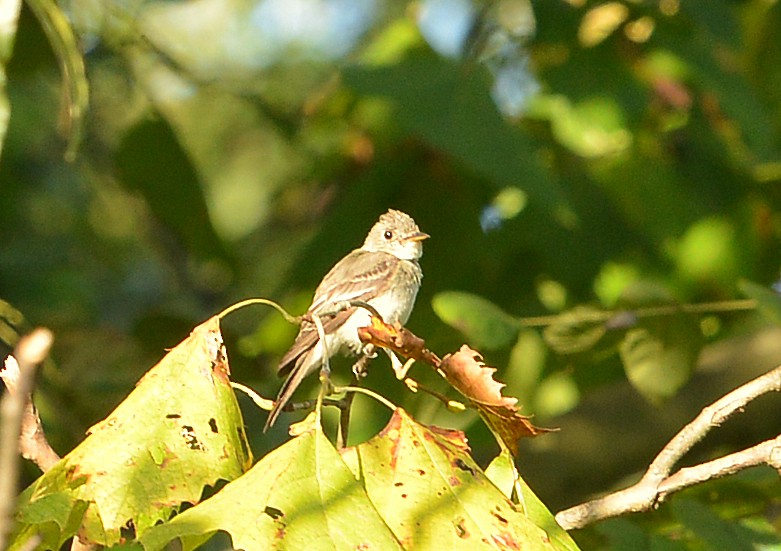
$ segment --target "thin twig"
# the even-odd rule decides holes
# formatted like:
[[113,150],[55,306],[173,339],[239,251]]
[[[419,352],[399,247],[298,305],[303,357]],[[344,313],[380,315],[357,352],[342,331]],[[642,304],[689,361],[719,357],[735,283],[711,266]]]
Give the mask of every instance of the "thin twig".
[[319,376],[321,385],[317,400],[316,411],[316,417],[318,424],[321,424],[322,406],[325,395],[330,393],[330,375],[331,371],[330,366],[330,357],[325,336],[325,331],[320,316],[312,312],[311,316],[317,331],[322,349],[322,364]]
[[[340,414],[339,423],[337,431],[337,448],[341,449],[347,446],[349,434],[349,429],[352,403],[354,399],[355,393],[346,393],[343,403],[344,407],[340,407]],[[353,384],[353,388],[360,386],[362,379],[365,374],[367,364],[373,356],[373,345],[367,345],[368,349],[364,349],[364,354],[357,360],[353,366],[352,370],[355,380]]]
[[566,530],[581,528],[594,522],[632,512],[646,511],[654,507],[672,493],[701,482],[735,473],[746,468],[762,464],[766,464],[781,469],[781,436],[746,449],[697,466],[684,468],[671,475],[672,470],[681,458],[714,427],[718,426],[735,413],[741,412],[747,404],[762,394],[781,391],[781,365],[734,390],[703,409],[696,418],[675,435],[655,458],[639,482],[630,487],[560,512],[556,516],[557,522]]
[[18,480],[19,456],[20,452],[36,462],[45,454],[42,470],[49,468],[52,454],[56,456],[41,432],[35,428],[40,425],[40,420],[32,405],[31,395],[34,384],[35,368],[46,358],[54,337],[49,330],[40,328],[21,339],[15,349],[13,357],[9,357],[5,367],[0,370],[0,376],[7,387],[0,406],[2,432],[0,436],[0,549],[6,549],[7,538],[13,525],[12,515],[15,506]]
[[[578,313],[578,318],[590,322],[606,322],[620,315],[629,314],[635,318],[639,319],[668,316],[684,313],[689,314],[700,314],[743,311],[756,310],[758,303],[753,299],[736,300],[689,304],[676,304],[646,307],[634,309],[612,310],[597,310]],[[556,324],[567,312],[560,314],[525,317],[518,318],[519,327],[543,327]]]

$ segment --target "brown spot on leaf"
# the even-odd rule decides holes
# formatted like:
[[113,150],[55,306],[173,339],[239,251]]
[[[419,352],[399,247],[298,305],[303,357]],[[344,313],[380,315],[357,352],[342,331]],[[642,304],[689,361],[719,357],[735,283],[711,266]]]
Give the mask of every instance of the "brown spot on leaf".
[[265,506],[263,513],[267,515],[273,519],[273,520],[277,520],[285,516],[283,511],[280,510],[271,506]]
[[465,519],[461,518],[456,522],[455,527],[456,534],[460,539],[466,539],[470,537],[470,535],[466,527],[465,523]]
[[184,440],[187,447],[192,450],[199,451],[205,451],[205,447],[199,440],[197,436],[193,427],[188,425],[182,425],[180,433]]
[[493,544],[501,549],[518,550],[522,549],[520,543],[516,540],[511,535],[506,532],[499,532],[501,533],[492,535]]
[[469,472],[472,476],[476,476],[476,470],[470,466],[461,458],[457,458],[455,461],[455,466],[461,470]]
[[212,432],[216,434],[219,433],[217,424],[216,419],[212,418],[210,418],[208,422],[210,428]]
[[[492,511],[493,516],[500,522],[503,524],[508,524],[509,521],[498,512],[494,511],[493,513]],[[498,511],[498,506],[497,509]]]

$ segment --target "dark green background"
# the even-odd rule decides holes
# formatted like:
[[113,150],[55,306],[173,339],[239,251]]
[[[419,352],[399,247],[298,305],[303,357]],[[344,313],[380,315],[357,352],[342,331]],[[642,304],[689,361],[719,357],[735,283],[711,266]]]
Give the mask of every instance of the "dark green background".
[[[6,66],[10,117],[0,162],[0,299],[5,300],[3,338],[12,344],[15,331],[41,324],[54,330],[53,361],[42,371],[38,400],[51,443],[63,454],[128,393],[137,379],[196,324],[238,300],[254,296],[274,299],[296,314],[303,312],[317,282],[337,259],[360,244],[370,225],[389,207],[407,211],[432,238],[425,243],[423,288],[409,326],[441,355],[471,340],[436,316],[431,300],[454,289],[480,295],[517,319],[554,314],[583,305],[604,309],[662,304],[741,300],[778,279],[781,238],[781,4],[761,1],[612,2],[624,16],[602,40],[586,45],[580,37],[600,2],[531,1],[538,26],[534,38],[517,46],[528,52],[541,91],[518,121],[501,116],[491,98],[492,77],[475,51],[459,60],[445,59],[429,49],[415,27],[416,3],[387,5],[367,35],[343,58],[326,62],[292,47],[277,59],[251,66],[252,46],[237,35],[226,50],[225,21],[244,20],[250,5],[236,1],[218,5],[156,2],[64,3],[83,46],[90,93],[82,140],[73,162],[66,162],[67,134],[60,59],[82,54],[52,42],[26,4],[22,9],[12,57]],[[771,315],[717,308],[706,316],[663,317],[640,324],[687,361],[661,361],[660,380],[680,379],[665,399],[637,381],[629,382],[617,349],[631,323],[570,355],[550,348],[537,327],[481,350],[538,425],[560,427],[560,432],[522,443],[519,464],[523,476],[553,512],[632,481],[670,437],[710,401],[780,363],[781,333]],[[763,540],[777,545],[781,496],[776,472],[759,470],[696,490],[653,513],[610,522],[577,535],[584,547],[718,549],[711,536],[726,528],[742,547]],[[224,324],[234,378],[271,397],[279,386],[273,367],[296,333],[272,311],[256,308],[231,315]],[[473,416],[449,414],[430,397],[408,393],[379,358],[366,382],[423,421],[466,429],[476,457],[485,465],[497,450],[489,433]],[[779,434],[778,397],[763,398],[692,451],[691,462],[729,453]],[[357,398],[353,437],[364,440],[383,426],[389,415],[381,405]],[[285,422],[263,436],[264,415],[242,401],[257,456],[285,439]],[[480,214],[500,197],[522,201],[492,232],[481,229]],[[444,382],[419,366],[412,376],[446,393]],[[483,23],[495,25],[496,5],[484,4]],[[629,39],[635,26],[653,30],[646,40]],[[581,346],[584,328],[564,328]],[[347,361],[336,369],[346,381]]]

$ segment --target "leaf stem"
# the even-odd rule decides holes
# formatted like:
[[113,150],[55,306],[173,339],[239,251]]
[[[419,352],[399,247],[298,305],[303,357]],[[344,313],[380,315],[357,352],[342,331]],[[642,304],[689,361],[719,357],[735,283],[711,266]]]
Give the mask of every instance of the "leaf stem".
[[292,324],[300,325],[301,321],[300,317],[293,316],[286,311],[282,306],[272,300],[261,298],[252,298],[243,300],[228,307],[218,314],[218,318],[222,319],[237,310],[250,305],[263,305],[270,306],[279,312],[283,316],[285,320]]
[[232,381],[230,382],[231,386],[237,390],[241,391],[251,398],[252,400],[258,407],[267,411],[271,411],[273,408],[273,401],[268,399],[264,398],[258,394],[252,389],[242,384]]
[[348,386],[344,386],[342,387],[334,387],[334,392],[337,393],[348,392],[364,394],[375,399],[387,407],[392,411],[396,410],[398,406],[395,405],[384,397],[364,387]]

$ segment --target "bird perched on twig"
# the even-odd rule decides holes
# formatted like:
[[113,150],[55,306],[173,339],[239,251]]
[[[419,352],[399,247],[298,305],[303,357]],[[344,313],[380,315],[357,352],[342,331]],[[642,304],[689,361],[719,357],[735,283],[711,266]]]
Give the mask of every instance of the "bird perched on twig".
[[[421,232],[412,218],[403,212],[391,209],[380,217],[369,232],[362,246],[349,253],[328,272],[316,289],[312,303],[303,318],[300,330],[292,346],[282,358],[278,367],[278,376],[287,376],[267,420],[264,431],[273,425],[282,409],[305,377],[319,370],[325,361],[337,353],[363,354],[365,346],[359,339],[357,328],[370,325],[371,312],[367,309],[356,306],[339,309],[339,305],[351,301],[361,301],[373,307],[386,323],[405,325],[412,310],[422,279],[422,271],[418,263],[422,253],[422,241],[430,236]],[[328,357],[324,358],[324,349],[312,315],[320,317]]]

